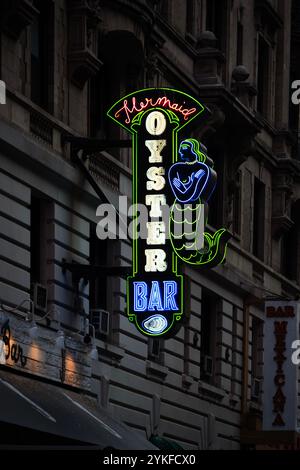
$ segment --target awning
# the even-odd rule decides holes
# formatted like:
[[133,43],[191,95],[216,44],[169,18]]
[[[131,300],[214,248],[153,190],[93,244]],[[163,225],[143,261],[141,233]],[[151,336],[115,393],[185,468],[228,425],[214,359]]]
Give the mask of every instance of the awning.
[[101,449],[108,447],[119,449],[156,449],[149,441],[124,424],[116,420],[104,410],[99,407],[95,398],[61,387],[10,372],[2,369],[0,373],[0,446],[13,445],[71,445],[94,446]]

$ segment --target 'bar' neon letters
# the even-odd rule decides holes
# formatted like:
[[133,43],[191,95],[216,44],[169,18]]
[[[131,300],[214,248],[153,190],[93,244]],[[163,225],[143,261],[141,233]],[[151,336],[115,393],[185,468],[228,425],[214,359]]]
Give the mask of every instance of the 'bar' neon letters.
[[168,310],[177,311],[178,307],[176,301],[177,289],[177,285],[175,281],[164,281],[161,283],[158,281],[152,281],[150,292],[148,289],[148,285],[142,281],[134,282],[134,310],[138,312],[142,312],[147,310],[152,311],[163,311]]

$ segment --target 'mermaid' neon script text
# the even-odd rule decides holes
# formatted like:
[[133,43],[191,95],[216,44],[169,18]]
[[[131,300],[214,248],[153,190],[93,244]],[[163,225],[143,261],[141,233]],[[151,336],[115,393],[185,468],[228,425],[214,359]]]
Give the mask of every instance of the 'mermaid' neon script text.
[[135,97],[131,97],[131,103],[129,103],[127,99],[124,98],[123,105],[115,114],[115,118],[118,119],[123,112],[126,116],[125,123],[130,125],[131,119],[131,115],[145,110],[151,107],[160,107],[169,109],[177,112],[181,114],[184,118],[184,120],[188,120],[189,116],[193,115],[197,111],[195,107],[191,108],[185,108],[185,101],[181,105],[177,103],[172,103],[170,99],[165,96],[155,98],[146,98],[138,103]]

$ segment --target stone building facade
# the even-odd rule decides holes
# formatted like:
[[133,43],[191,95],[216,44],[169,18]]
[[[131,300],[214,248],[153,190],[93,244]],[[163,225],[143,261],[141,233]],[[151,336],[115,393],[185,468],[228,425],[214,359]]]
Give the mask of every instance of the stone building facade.
[[[28,303],[8,314],[13,335],[22,345],[28,362],[25,367],[9,358],[6,366],[69,385],[98,396],[101,406],[145,437],[160,436],[176,441],[185,448],[216,449],[239,449],[244,435],[259,428],[261,421],[264,299],[269,296],[294,297],[299,294],[299,224],[297,210],[300,192],[300,166],[297,158],[298,110],[290,105],[290,77],[298,78],[297,51],[289,42],[299,34],[299,11],[295,1],[287,0],[152,0],[69,0],[21,0],[15,3],[1,2],[1,32],[0,79],[6,83],[6,105],[0,105],[0,219],[0,300],[9,310],[31,297],[34,283],[47,286],[47,318],[39,311],[35,315],[39,335],[33,341],[28,334]],[[103,275],[100,279],[76,282],[69,271],[63,269],[63,261],[123,267],[131,264],[131,244],[125,240],[99,241],[96,236],[96,209],[101,202],[82,172],[71,159],[69,136],[119,140],[129,138],[105,117],[105,112],[118,99],[140,87],[174,87],[191,94],[211,110],[211,115],[205,126],[193,131],[193,137],[204,143],[218,173],[218,186],[210,207],[209,224],[213,227],[226,226],[232,233],[225,264],[207,272],[187,267],[186,320],[178,335],[168,340],[147,340],[130,325],[125,314],[126,292],[124,278]],[[119,195],[131,196],[131,148],[90,151],[87,166],[109,201],[117,205]],[[99,360],[89,358],[91,345],[83,342],[86,317],[92,309],[109,311],[109,331],[95,334]],[[65,333],[65,345],[62,351],[53,348],[59,330]]]

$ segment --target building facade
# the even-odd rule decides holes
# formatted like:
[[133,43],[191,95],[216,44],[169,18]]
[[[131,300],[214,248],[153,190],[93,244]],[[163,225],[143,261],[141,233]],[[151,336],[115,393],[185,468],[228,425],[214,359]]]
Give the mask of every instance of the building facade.
[[[25,366],[9,356],[4,367],[72,387],[98,396],[101,407],[148,439],[157,436],[172,440],[187,449],[239,449],[241,445],[256,445],[246,437],[260,428],[263,398],[262,387],[264,300],[273,296],[292,298],[299,294],[299,224],[297,210],[300,195],[298,149],[299,108],[290,103],[290,82],[298,78],[297,45],[299,30],[299,8],[292,0],[160,0],[113,0],[21,0],[1,3],[1,33],[0,78],[6,84],[6,104],[0,104],[0,199],[0,298],[4,308],[3,319],[9,318],[12,336],[22,347],[27,360]],[[131,148],[86,149],[86,167],[101,189],[104,199],[100,198],[72,157],[70,136],[121,142],[129,137],[106,117],[106,112],[115,101],[133,91],[148,87],[173,87],[189,93],[210,109],[211,113],[205,125],[193,130],[192,135],[206,146],[218,173],[218,185],[210,206],[208,223],[212,227],[225,226],[232,233],[225,264],[204,272],[188,267],[185,271],[187,281],[185,323],[173,339],[147,339],[135,330],[126,318],[126,282],[123,276],[108,276],[106,271],[92,279],[76,278],[64,263],[125,267],[131,264],[131,243],[126,240],[99,240],[96,235],[97,207],[106,199],[117,206],[119,194],[131,197]],[[46,286],[47,308],[27,313],[39,285]],[[96,327],[95,338],[87,345],[87,316]],[[65,339],[62,349],[53,347],[62,331]],[[39,331],[33,340],[29,335],[33,319]],[[98,359],[91,359],[91,350],[96,344]]]

